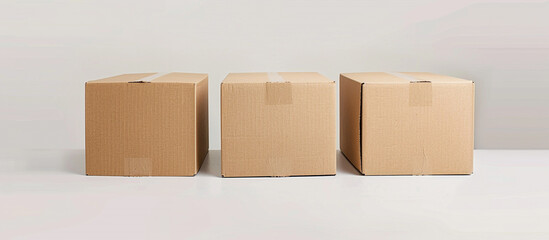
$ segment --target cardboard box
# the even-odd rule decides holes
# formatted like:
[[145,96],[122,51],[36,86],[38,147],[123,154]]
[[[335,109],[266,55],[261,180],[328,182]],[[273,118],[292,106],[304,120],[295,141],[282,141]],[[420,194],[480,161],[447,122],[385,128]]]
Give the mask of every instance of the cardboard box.
[[222,150],[222,177],[273,176],[336,175],[336,151],[335,82],[317,73],[231,73],[226,77],[221,86]]
[[197,173],[208,151],[208,74],[178,73],[161,74],[149,73],[128,74],[87,82],[85,87],[86,133],[86,175],[123,176],[192,176]]
[[471,174],[473,170],[474,126],[474,85],[472,81],[428,73],[345,73],[340,75],[340,139],[341,151],[360,172],[366,175],[420,175],[443,174]]

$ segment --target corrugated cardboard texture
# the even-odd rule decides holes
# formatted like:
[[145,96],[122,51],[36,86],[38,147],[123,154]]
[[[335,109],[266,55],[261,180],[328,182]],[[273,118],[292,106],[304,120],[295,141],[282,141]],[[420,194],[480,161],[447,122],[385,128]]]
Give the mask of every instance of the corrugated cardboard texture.
[[227,75],[221,86],[222,120],[222,175],[226,177],[269,176],[328,175],[334,175],[336,170],[335,113],[335,83],[317,73],[277,73],[283,78],[285,82],[270,82],[269,78],[267,73],[239,73]]
[[[366,175],[417,175],[440,174],[471,174],[473,170],[474,94],[474,83],[470,81],[451,77],[427,73],[403,73],[417,80],[413,82],[387,73],[353,73],[341,75],[341,145],[342,151],[356,168]],[[356,140],[357,114],[361,111],[359,127],[360,139]],[[361,104],[356,103],[359,84],[362,90]],[[357,155],[356,149],[361,147],[361,156]]]
[[358,169],[362,169],[361,156],[361,137],[362,95],[362,83],[354,81],[342,75],[340,77],[340,145],[341,151],[352,164]]
[[266,104],[271,105],[287,104],[291,104],[293,103],[292,90],[292,83],[286,82],[288,83],[275,83],[267,82],[266,85]]
[[124,176],[191,176],[196,174],[208,150],[207,79],[207,74],[170,73],[146,83],[138,81],[155,73],[147,73],[145,74],[127,74],[104,79],[86,82],[86,174],[91,175]]
[[200,168],[209,150],[209,126],[208,103],[208,79],[206,75],[206,81],[199,81],[196,85],[196,107],[195,105],[196,113],[196,133],[197,153],[196,170],[195,175]]

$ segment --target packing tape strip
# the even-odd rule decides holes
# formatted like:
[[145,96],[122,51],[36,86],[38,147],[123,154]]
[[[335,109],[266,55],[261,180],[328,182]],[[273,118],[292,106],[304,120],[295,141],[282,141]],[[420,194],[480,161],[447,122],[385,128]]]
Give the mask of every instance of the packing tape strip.
[[[267,105],[279,105],[292,104],[292,86],[290,82],[285,81],[283,77],[279,73],[275,72],[267,73],[268,77],[268,81],[266,84],[266,91]],[[281,177],[290,176],[292,173],[292,167],[291,165],[292,161],[279,157],[268,158],[268,165],[271,171],[271,175],[277,177]],[[277,155],[276,152],[280,151],[279,143],[271,143],[269,147],[273,154]]]
[[432,86],[431,81],[419,79],[407,74],[391,72],[386,72],[389,74],[409,81],[409,107],[421,107],[413,110],[428,119],[425,121],[420,121],[416,123],[416,130],[420,132],[420,139],[416,139],[415,142],[421,142],[420,148],[418,151],[418,155],[415,159],[415,163],[412,170],[412,175],[424,175],[426,171],[430,171],[431,166],[426,151],[426,145],[424,137],[427,133],[430,121],[429,116],[430,107],[432,104]]
[[273,82],[280,83],[285,82],[282,76],[276,72],[269,72],[268,74],[267,72],[268,78],[268,82]]
[[143,78],[132,81],[129,82],[132,83],[149,83],[153,81],[153,80],[161,77],[165,75],[169,74],[169,72],[160,72],[155,74],[154,74]]
[[386,72],[386,73],[397,77],[400,78],[408,80],[411,83],[427,83],[431,81],[425,80],[421,80],[414,77],[413,76],[398,72]]
[[268,81],[266,84],[266,105],[284,105],[293,103],[292,90],[292,83],[285,81],[281,75],[277,73],[267,73],[268,77]]
[[419,79],[407,74],[395,72],[388,72],[386,73],[409,81],[410,82],[409,91],[409,106],[419,106],[417,107],[432,106],[432,86],[431,81],[427,80]]

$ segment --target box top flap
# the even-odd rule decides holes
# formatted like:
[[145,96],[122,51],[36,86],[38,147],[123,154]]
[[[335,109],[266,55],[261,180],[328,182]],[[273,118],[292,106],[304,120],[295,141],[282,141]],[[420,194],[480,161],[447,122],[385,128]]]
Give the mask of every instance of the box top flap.
[[430,73],[424,72],[403,72],[399,73],[377,72],[363,72],[361,73],[342,73],[341,75],[358,82],[367,84],[370,83],[382,83],[380,84],[388,83],[392,84],[397,83],[409,83],[414,81],[419,82],[446,83],[472,83],[472,81],[453,77]]
[[189,73],[173,72],[171,73],[141,73],[125,74],[96,80],[88,81],[87,84],[98,83],[136,83],[140,82],[163,83],[197,83],[207,78],[208,74],[194,73]]
[[222,83],[256,83],[279,82],[302,83],[324,83],[335,82],[329,79],[322,75],[316,72],[281,72],[275,73],[260,72],[256,73],[229,73]]

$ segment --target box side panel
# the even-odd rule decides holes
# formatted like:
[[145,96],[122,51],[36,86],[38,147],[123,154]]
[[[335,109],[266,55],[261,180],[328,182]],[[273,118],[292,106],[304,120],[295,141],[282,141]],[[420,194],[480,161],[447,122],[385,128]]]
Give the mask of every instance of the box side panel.
[[[172,83],[165,83],[162,85],[177,85],[179,90],[179,97],[180,101],[177,106],[169,107],[175,111],[182,112],[179,119],[174,118],[170,121],[165,120],[164,126],[168,129],[174,129],[178,131],[171,131],[173,135],[175,133],[178,134],[173,136],[173,140],[166,137],[163,139],[168,143],[174,143],[173,148],[174,152],[176,148],[175,143],[177,143],[182,150],[179,154],[183,155],[180,158],[179,155],[174,154],[174,156],[179,156],[172,161],[178,161],[184,166],[173,169],[168,165],[162,166],[166,173],[157,175],[194,176],[198,170],[196,166],[197,146],[197,115],[196,106],[197,102],[196,91],[196,84],[180,83],[176,84]],[[157,159],[163,159],[161,155]],[[179,163],[173,165],[177,167]],[[162,118],[170,118],[166,116]]]
[[196,127],[197,131],[196,138],[196,144],[197,148],[196,155],[196,174],[202,165],[205,158],[208,153],[209,147],[209,129],[208,106],[208,80],[207,78],[197,83],[196,94]]
[[470,168],[470,173],[472,174],[474,170],[474,153],[475,143],[474,139],[475,133],[475,98],[476,94],[475,91],[476,87],[474,82],[471,83],[472,93],[471,99],[472,103],[471,108],[472,108],[471,113],[471,124],[472,126],[470,132],[471,130],[470,137],[470,145],[471,151],[469,156],[471,160]]
[[95,151],[98,151],[96,144],[96,138],[93,133],[95,131],[95,127],[92,123],[96,117],[94,112],[97,111],[95,105],[97,104],[94,99],[96,94],[94,92],[98,90],[93,87],[90,87],[90,85],[86,83],[85,86],[85,161],[86,175],[89,175],[93,173],[98,171],[97,169],[101,163],[101,159],[98,159],[92,156],[96,155]]
[[360,137],[361,125],[362,89],[362,83],[352,80],[340,74],[340,147],[342,152],[349,161],[360,171],[362,171],[361,162],[361,141]]
[[336,161],[335,124],[335,82],[317,83],[298,84],[286,83],[222,84],[222,174],[226,177],[253,176],[284,176],[307,175],[335,175]]
[[88,175],[143,176],[192,176],[195,168],[194,95],[194,87],[190,84],[125,83],[117,84],[87,84],[86,89],[86,171]]
[[451,84],[411,83],[409,84],[386,84],[372,85],[366,84],[364,88],[365,94],[365,121],[363,126],[365,130],[363,141],[363,167],[366,175],[409,175],[444,174],[470,174],[472,170],[472,159],[473,145],[472,141],[473,125],[473,107],[472,84]]
[[[224,101],[230,99],[225,99],[224,97],[224,93],[225,91],[229,91],[225,83],[225,78],[222,83],[220,85],[220,118],[221,130],[220,128],[221,136],[221,175],[225,177],[225,170],[223,162],[224,157],[223,156],[224,151],[223,150],[224,142],[223,138],[224,134],[224,123],[223,119],[224,113]],[[229,97],[231,96],[226,96]]]

